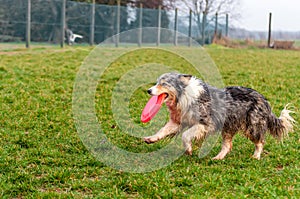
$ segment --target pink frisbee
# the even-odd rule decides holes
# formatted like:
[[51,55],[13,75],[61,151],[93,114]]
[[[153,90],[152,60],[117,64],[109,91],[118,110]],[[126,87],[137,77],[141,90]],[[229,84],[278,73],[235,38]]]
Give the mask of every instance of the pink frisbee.
[[166,94],[162,93],[164,94],[162,94],[158,96],[153,96],[150,98],[142,112],[141,117],[141,121],[144,123],[149,122],[157,113],[161,107],[161,106],[163,103],[166,96]]

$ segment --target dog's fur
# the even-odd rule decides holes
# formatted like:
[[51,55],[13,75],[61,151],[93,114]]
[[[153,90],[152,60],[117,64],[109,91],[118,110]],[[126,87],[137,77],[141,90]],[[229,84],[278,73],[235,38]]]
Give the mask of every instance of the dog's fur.
[[278,119],[272,112],[271,108],[265,97],[253,89],[242,87],[227,87],[223,89],[217,89],[190,75],[174,73],[166,73],[159,77],[155,86],[151,87],[147,92],[151,95],[159,95],[163,93],[168,94],[164,101],[170,113],[170,121],[159,131],[155,135],[143,138],[146,143],[153,143],[158,141],[167,136],[178,134],[182,129],[187,129],[182,135],[182,140],[187,154],[192,155],[192,141],[195,139],[203,139],[207,135],[221,130],[223,142],[221,151],[214,159],[222,159],[232,150],[232,139],[237,132],[242,131],[255,145],[255,151],[253,157],[259,160],[261,155],[265,141],[265,134],[268,130],[271,135],[278,139],[280,139],[289,132],[293,130],[294,119],[289,115],[290,111],[285,107]]

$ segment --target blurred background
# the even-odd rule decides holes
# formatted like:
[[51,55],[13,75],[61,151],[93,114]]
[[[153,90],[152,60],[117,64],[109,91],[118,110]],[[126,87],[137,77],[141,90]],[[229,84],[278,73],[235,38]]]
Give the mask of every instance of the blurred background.
[[[8,44],[21,43],[29,47],[29,43],[43,45],[49,44],[72,45],[76,44],[87,45],[95,45],[121,32],[143,27],[154,27],[170,29],[191,37],[202,45],[214,43],[230,46],[255,45],[262,47],[280,47],[280,45],[288,45],[283,48],[295,48],[300,46],[300,28],[299,23],[300,19],[296,11],[298,2],[294,0],[288,0],[283,2],[248,0],[145,0],[29,0],[0,0],[0,42]],[[181,40],[172,34],[167,38],[159,38],[159,43]],[[153,42],[147,40],[147,32],[142,32],[141,43]]]

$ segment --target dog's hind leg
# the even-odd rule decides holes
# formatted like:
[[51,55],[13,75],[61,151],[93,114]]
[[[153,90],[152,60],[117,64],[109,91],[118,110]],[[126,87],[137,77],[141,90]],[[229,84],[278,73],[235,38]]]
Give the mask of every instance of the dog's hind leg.
[[[258,160],[260,159],[261,154],[263,150],[263,147],[265,143],[265,133],[267,130],[267,126],[264,124],[261,124],[257,125],[253,125],[248,128],[248,131],[247,135],[254,144],[255,145],[255,149],[254,153],[252,157]],[[262,119],[259,121],[263,121]]]
[[180,129],[180,125],[176,123],[172,122],[174,121],[169,121],[166,125],[155,134],[151,136],[143,138],[145,142],[149,144],[154,143],[160,140],[169,135],[172,135],[178,133]]
[[263,150],[263,148],[265,141],[265,134],[262,132],[265,130],[257,130],[257,129],[256,127],[256,132],[259,132],[255,134],[251,134],[250,136],[250,140],[254,143],[255,147],[255,149],[254,153],[252,157],[258,160],[260,159],[261,154]]
[[229,134],[223,134],[222,137],[223,141],[222,142],[222,148],[218,155],[211,159],[216,160],[220,160],[224,159],[224,158],[232,149],[232,143],[233,135]]
[[201,124],[196,124],[198,125],[195,125],[190,128],[183,133],[182,138],[183,144],[185,148],[186,154],[191,155],[192,155],[192,141],[195,139],[199,140],[204,138],[206,134],[206,130],[205,126]]

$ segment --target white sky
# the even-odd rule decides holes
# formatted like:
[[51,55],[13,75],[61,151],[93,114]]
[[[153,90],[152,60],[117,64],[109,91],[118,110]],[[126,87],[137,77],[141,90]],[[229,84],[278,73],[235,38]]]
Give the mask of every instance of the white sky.
[[300,0],[241,0],[242,11],[241,13],[242,17],[237,25],[248,30],[255,30],[266,31],[268,28],[269,13],[272,12],[272,30],[293,31],[300,31]]

